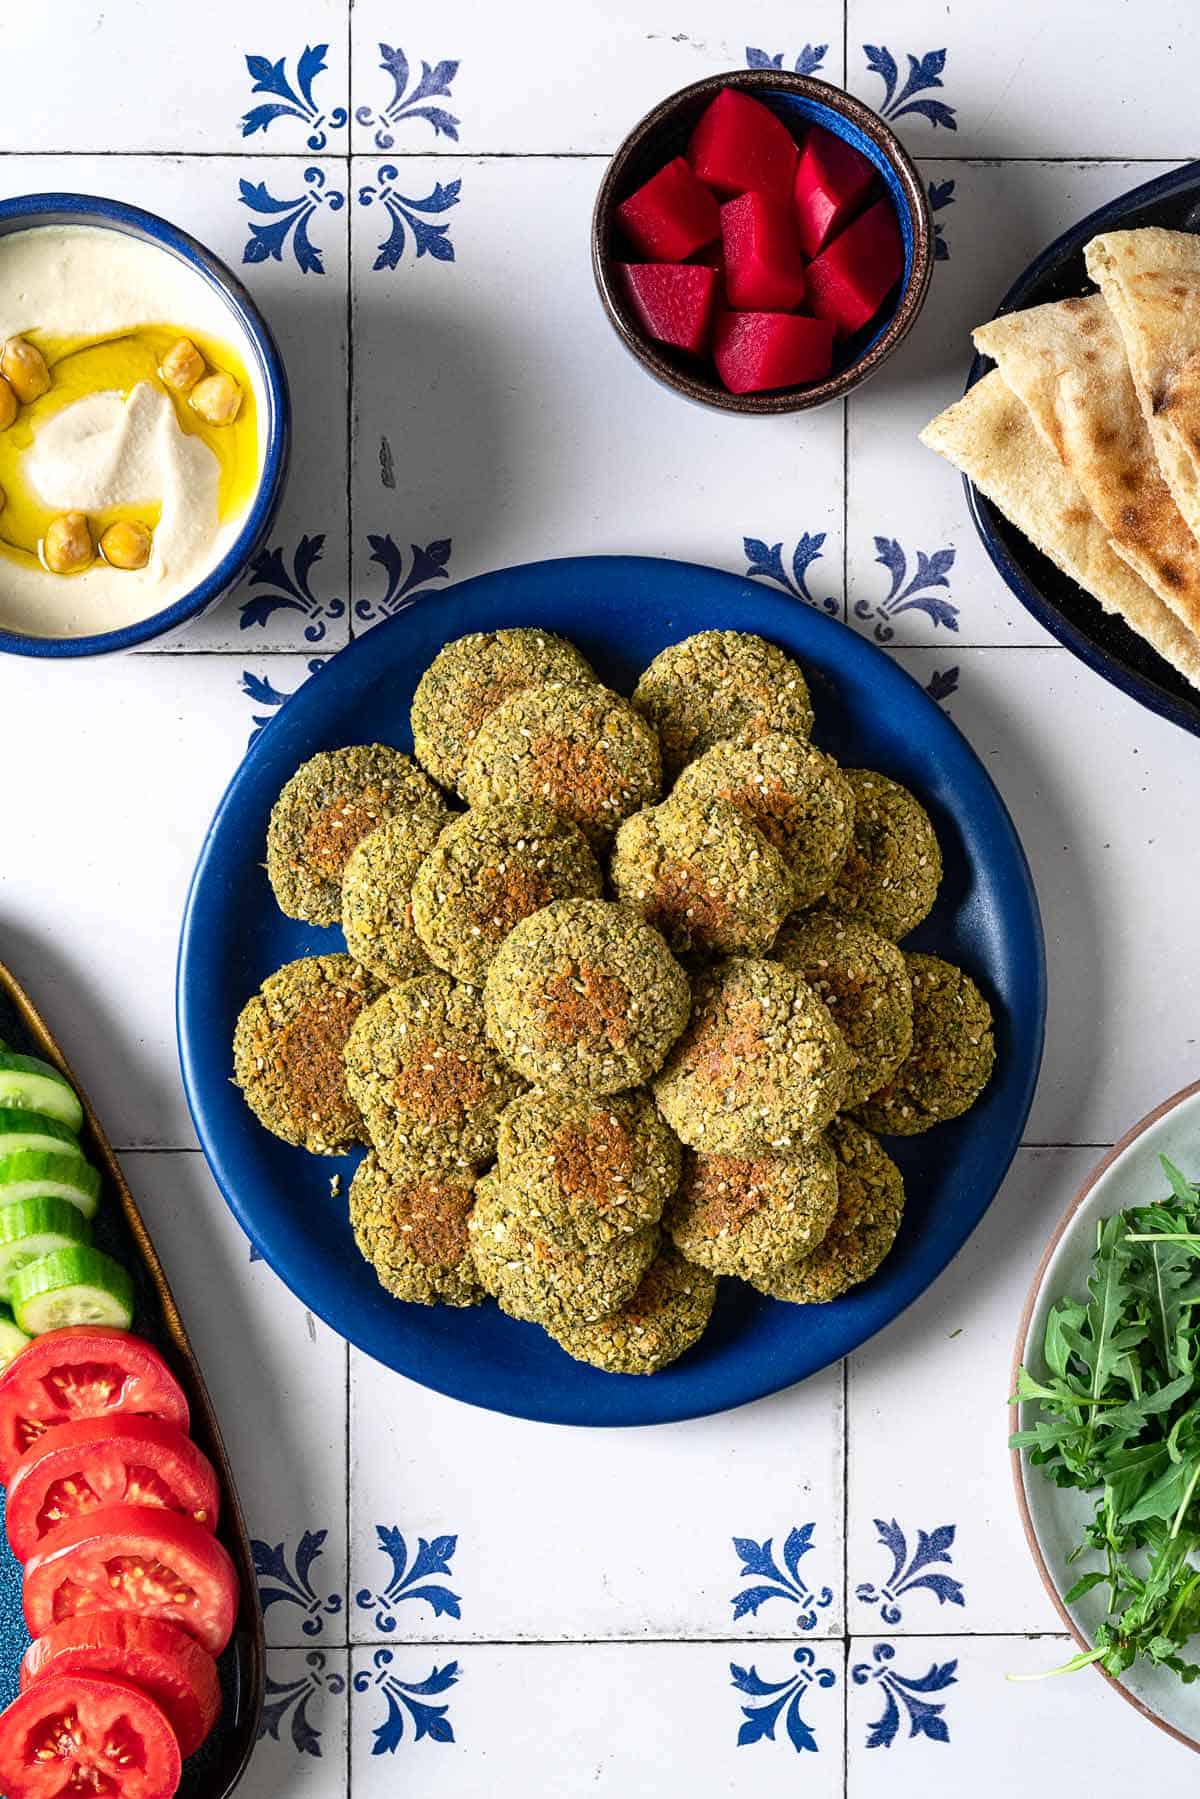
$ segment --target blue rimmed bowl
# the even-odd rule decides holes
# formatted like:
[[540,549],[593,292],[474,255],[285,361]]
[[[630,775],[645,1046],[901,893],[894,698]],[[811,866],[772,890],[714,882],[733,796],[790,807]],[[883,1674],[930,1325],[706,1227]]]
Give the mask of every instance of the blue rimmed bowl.
[[203,580],[164,609],[125,627],[92,635],[64,637],[38,637],[0,629],[0,652],[50,659],[98,655],[129,649],[174,633],[214,607],[239,578],[270,529],[282,495],[290,453],[290,397],[283,363],[272,333],[246,289],[218,257],[190,235],[159,216],[124,202],[87,194],[41,193],[0,200],[0,237],[40,226],[86,226],[112,230],[148,242],[187,265],[223,302],[229,311],[231,331],[257,376],[266,415],[262,464],[255,493],[235,540]]
[[[879,369],[911,329],[927,296],[934,258],[934,232],[923,181],[897,138],[881,118],[857,98],[819,79],[774,69],[741,69],[701,79],[662,101],[635,126],[616,151],[597,194],[592,223],[592,269],[605,312],[625,346],[654,378],[690,400],[738,414],[778,414],[812,409],[844,396]],[[872,163],[896,212],[904,244],[904,272],[897,291],[882,314],[836,349],[834,372],[822,382],[760,393],[732,394],[714,373],[691,357],[648,340],[612,273],[618,245],[615,209],[670,159],[685,153],[694,126],[710,102],[724,88],[735,88],[770,106],[799,140],[806,125],[816,124],[838,136]]]

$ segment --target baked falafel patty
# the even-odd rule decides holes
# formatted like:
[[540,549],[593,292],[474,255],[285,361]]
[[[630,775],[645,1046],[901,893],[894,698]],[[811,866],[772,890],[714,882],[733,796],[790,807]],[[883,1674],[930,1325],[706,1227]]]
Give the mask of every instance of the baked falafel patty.
[[506,1060],[531,1082],[547,1089],[605,1095],[641,1085],[658,1069],[687,1021],[690,1004],[689,982],[660,935],[627,906],[601,900],[559,900],[523,921],[508,936],[489,968],[484,995],[488,1036]]
[[833,1220],[837,1204],[836,1161],[832,1150],[822,1137],[793,1156],[742,1157],[686,1153],[680,1190],[667,1212],[665,1226],[674,1243],[688,1259],[717,1273],[750,1280],[770,1276],[818,1247]]
[[631,1299],[604,1320],[553,1328],[549,1334],[568,1354],[605,1372],[638,1375],[653,1374],[678,1359],[699,1340],[711,1317],[717,1290],[716,1278],[709,1271],[691,1264],[668,1243],[655,1258]]
[[672,779],[688,763],[723,739],[749,743],[774,731],[808,738],[814,718],[806,680],[800,665],[770,641],[754,634],[731,631],[706,631],[664,648],[645,669],[634,690],[633,705],[658,732],[667,776]]
[[995,1055],[991,1008],[973,981],[959,968],[936,957],[908,952],[905,957],[913,993],[913,1040],[911,1050],[890,1081],[854,1110],[857,1119],[871,1130],[887,1135],[913,1135],[962,1115],[976,1102],[991,1076]]
[[739,810],[722,800],[673,796],[659,806],[645,809],[624,822],[618,832],[609,871],[617,895],[662,933],[675,954],[762,952],[770,947],[795,898],[794,882],[780,854]]
[[902,785],[872,770],[848,769],[843,772],[853,791],[855,808],[853,841],[842,869],[824,901],[830,911],[861,917],[889,940],[898,942],[930,913],[943,874],[940,850],[930,818],[913,794]]
[[784,927],[775,945],[774,957],[807,980],[827,1006],[854,1057],[843,1107],[849,1109],[886,1084],[910,1052],[913,1038],[913,987],[903,952],[864,921],[819,910],[797,918]]
[[793,877],[796,909],[809,907],[827,892],[844,864],[853,837],[854,793],[834,758],[800,737],[773,731],[751,743],[719,742],[681,771],[670,799],[720,799],[736,807],[781,855]]
[[277,1137],[317,1154],[344,1155],[353,1145],[367,1141],[366,1125],[348,1088],[343,1060],[344,1047],[358,1018],[380,992],[378,981],[346,954],[300,958],[275,971],[244,1006],[236,1025],[233,1043],[235,1081],[260,1122]]
[[680,1177],[681,1148],[646,1092],[637,1092],[604,1098],[577,1093],[551,1094],[535,1090],[514,1101],[501,1116],[496,1167],[514,1206],[531,1225],[548,1236],[594,1248],[657,1222]]
[[904,1212],[905,1194],[901,1173],[874,1136],[846,1119],[838,1119],[826,1134],[837,1161],[838,1202],[835,1216],[819,1248],[782,1271],[753,1283],[769,1296],[795,1304],[827,1303],[871,1277],[878,1269],[895,1243]]
[[543,803],[577,824],[594,846],[606,844],[623,819],[658,799],[661,789],[661,757],[655,733],[625,699],[595,683],[551,683],[523,690],[489,715],[473,744],[462,781],[462,792],[471,806]]
[[357,960],[390,985],[430,971],[432,964],[414,926],[411,892],[417,871],[452,817],[448,808],[431,806],[390,818],[360,841],[346,862],[342,890],[342,921],[348,949]]
[[850,1051],[824,1003],[799,975],[775,962],[738,956],[706,973],[697,980],[691,1021],[652,1085],[661,1111],[682,1142],[697,1150],[740,1156],[793,1154],[819,1136],[843,1103],[851,1065]]
[[361,1014],[346,1044],[345,1059],[349,1089],[363,1114],[373,1146],[386,1167],[396,1168],[415,1162],[468,1169],[484,1165],[494,1156],[499,1115],[525,1085],[488,1043],[479,994],[441,974],[430,974],[393,987]]
[[395,1297],[415,1304],[463,1307],[480,1303],[484,1297],[470,1252],[467,1221],[474,1198],[474,1180],[470,1175],[448,1170],[427,1170],[420,1165],[388,1172],[372,1152],[361,1161],[348,1192],[349,1217],[359,1251],[372,1266],[382,1286]]
[[337,924],[341,917],[343,875],[348,858],[358,843],[388,817],[423,809],[441,810],[445,803],[431,781],[409,756],[387,745],[373,744],[319,752],[299,767],[282,789],[270,815],[267,842],[267,874],[280,909],[289,917],[318,924]]
[[504,938],[520,922],[557,898],[598,897],[603,891],[603,875],[581,830],[545,805],[496,806],[476,808],[450,823],[421,865],[412,884],[411,908],[414,925],[430,961],[459,979],[479,986]]
[[659,1248],[660,1235],[657,1225],[618,1239],[597,1252],[560,1244],[533,1230],[522,1220],[497,1173],[481,1177],[468,1227],[474,1261],[482,1285],[509,1315],[547,1328],[590,1322],[610,1314],[632,1297]]
[[445,645],[421,677],[411,707],[411,724],[417,759],[440,785],[452,791],[460,785],[470,750],[484,721],[497,707],[527,687],[553,681],[584,683],[595,680],[591,667],[573,644],[551,633],[531,628],[516,628],[466,635]]

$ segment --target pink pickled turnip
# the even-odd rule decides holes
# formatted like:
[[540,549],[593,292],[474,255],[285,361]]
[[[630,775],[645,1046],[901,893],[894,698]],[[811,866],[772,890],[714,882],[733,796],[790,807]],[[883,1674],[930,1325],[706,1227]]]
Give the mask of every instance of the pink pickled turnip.
[[805,291],[804,268],[791,204],[764,193],[751,191],[721,206],[721,228],[725,267],[725,285],[728,304],[737,310],[787,311],[799,306]]
[[616,221],[634,246],[647,257],[660,261],[680,262],[716,239],[720,233],[719,205],[705,186],[697,179],[687,161],[681,156],[674,158],[616,208]]
[[801,249],[807,258],[814,258],[851,218],[871,188],[875,172],[870,161],[833,133],[816,126],[811,128],[802,145],[795,175],[794,194],[796,219]]
[[689,141],[688,160],[699,179],[722,195],[731,196],[753,190],[772,194],[782,200],[791,200],[794,174],[798,152],[795,138],[773,111],[750,96],[730,88],[722,89],[702,114]]
[[888,199],[880,199],[836,236],[806,270],[806,303],[813,314],[832,323],[838,339],[853,335],[873,318],[903,272],[904,252],[898,220]]
[[666,264],[617,264],[616,270],[631,307],[646,335],[657,342],[697,355],[704,354],[708,346],[715,303],[720,286],[717,270],[703,265],[670,263]]
[[833,328],[826,320],[779,312],[726,312],[718,314],[712,351],[718,372],[728,391],[740,394],[815,383],[825,378],[832,368]]

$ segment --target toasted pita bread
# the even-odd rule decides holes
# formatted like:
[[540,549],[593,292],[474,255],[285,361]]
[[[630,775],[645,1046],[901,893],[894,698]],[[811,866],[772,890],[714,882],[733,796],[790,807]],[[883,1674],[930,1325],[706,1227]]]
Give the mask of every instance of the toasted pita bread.
[[1026,406],[1039,433],[1058,456],[1107,533],[1111,548],[1140,576],[1193,634],[1200,635],[1200,543],[1189,529],[1164,481],[1130,375],[1122,336],[1103,297],[1098,294],[1045,305],[997,318],[972,333],[976,348],[995,359],[1006,383]]
[[1085,252],[1088,270],[1101,289],[1122,334],[1135,387],[1162,472],[1178,508],[1193,533],[1200,537],[1200,238],[1189,233],[1145,228],[1105,234],[1092,240]]
[[955,465],[1048,557],[1110,612],[1118,613],[1188,680],[1200,688],[1200,644],[1158,597],[1110,548],[1107,534],[1067,472],[1035,431],[1029,412],[995,370],[972,387],[965,397],[930,423],[920,435],[921,441]]

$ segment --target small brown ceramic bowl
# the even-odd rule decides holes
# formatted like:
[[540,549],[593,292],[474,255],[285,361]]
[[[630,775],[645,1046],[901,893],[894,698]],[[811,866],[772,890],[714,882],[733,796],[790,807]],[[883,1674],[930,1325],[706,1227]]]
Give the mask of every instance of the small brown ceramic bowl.
[[[742,69],[700,80],[661,102],[633,128],[613,157],[600,188],[593,213],[592,256],[595,279],[606,313],[629,352],[660,382],[693,401],[739,414],[777,414],[811,409],[843,396],[881,367],[913,325],[926,296],[932,271],[934,234],[924,186],[912,162],[886,123],[858,99],[818,79],[773,69]],[[694,125],[713,98],[725,87],[733,87],[771,106],[799,140],[806,125],[815,123],[836,134],[871,161],[899,218],[905,251],[905,271],[894,297],[863,331],[836,348],[834,372],[819,384],[734,395],[724,387],[714,369],[692,357],[655,343],[645,335],[612,274],[613,263],[623,259],[614,210],[671,158],[684,153]]]

